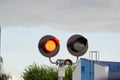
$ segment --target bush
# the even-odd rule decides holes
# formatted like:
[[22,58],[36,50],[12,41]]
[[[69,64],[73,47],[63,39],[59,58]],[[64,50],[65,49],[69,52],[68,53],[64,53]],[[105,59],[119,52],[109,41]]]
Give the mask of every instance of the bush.
[[22,76],[24,80],[57,80],[57,68],[53,67],[49,67],[44,65],[40,66],[39,66],[35,64],[32,65],[31,64],[28,68],[27,67],[23,73],[23,76]]
[[[25,69],[25,70],[22,75],[23,79],[26,80],[58,80],[58,72],[56,67],[51,67],[44,65],[38,66],[38,65],[34,63],[34,64],[31,65],[26,68]],[[72,80],[72,72],[73,68],[70,66],[68,66],[65,70],[65,76],[63,80]]]
[[0,77],[0,80],[8,80],[8,76],[6,74],[2,74]]
[[65,70],[65,75],[64,80],[72,80],[72,76],[73,68],[72,66],[67,66],[67,68]]

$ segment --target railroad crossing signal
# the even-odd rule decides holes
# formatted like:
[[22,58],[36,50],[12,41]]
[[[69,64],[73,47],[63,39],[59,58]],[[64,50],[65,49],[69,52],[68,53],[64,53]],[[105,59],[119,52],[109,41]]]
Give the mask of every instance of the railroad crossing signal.
[[77,57],[76,63],[74,63],[69,59],[64,59],[66,60],[62,59],[59,59],[55,62],[54,63],[51,59],[51,57],[55,57],[53,56],[57,55],[58,52],[60,47],[59,40],[55,37],[51,35],[47,35],[43,37],[42,37],[39,42],[38,45],[39,50],[42,55],[49,58],[49,61],[54,64],[59,65],[58,70],[58,78],[59,80],[63,80],[63,78],[65,75],[64,76],[65,70],[65,65],[69,65],[73,66],[72,65],[77,63],[78,61],[78,57],[84,55],[88,48],[88,43],[86,38],[81,35],[74,35],[69,38],[67,44],[67,48],[68,50],[72,55]]
[[64,65],[71,65],[71,67],[73,63],[70,59],[66,59],[65,61],[64,59]]
[[42,37],[39,42],[38,45],[39,50],[42,55],[46,57],[54,57],[58,52],[60,47],[59,42],[59,40],[55,37],[51,35],[47,35],[43,37]]
[[67,46],[68,51],[73,55],[79,57],[77,56],[81,56],[84,55],[88,48],[88,43],[86,38],[81,35],[74,35],[72,36],[68,39]]
[[[55,37],[51,35],[47,35],[43,37],[42,37],[39,42],[38,45],[39,50],[42,55],[49,58],[51,63],[60,64],[62,63],[58,63],[61,61],[52,62],[51,60],[51,57],[55,57],[53,56],[57,55],[58,52],[60,48],[59,39],[58,39]],[[71,55],[72,54],[74,56],[76,56],[78,60],[78,57],[83,55],[85,54],[88,48],[88,42],[86,38],[81,35],[77,35],[79,34],[75,35],[74,35],[69,38],[67,42],[67,48]],[[63,64],[66,65],[71,65],[74,63],[69,59],[65,59],[67,60],[64,60]]]

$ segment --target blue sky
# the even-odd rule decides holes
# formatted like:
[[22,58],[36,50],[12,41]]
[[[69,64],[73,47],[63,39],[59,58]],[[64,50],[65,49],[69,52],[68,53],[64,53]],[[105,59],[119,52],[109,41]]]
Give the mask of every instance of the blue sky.
[[57,56],[53,57],[52,60],[55,61],[57,60],[55,59],[70,59],[74,61],[75,63],[76,58],[70,54],[69,53],[67,50],[66,45],[66,43],[69,37],[75,34],[79,34],[82,35],[88,39],[89,48],[88,49],[87,53],[83,56],[81,57],[88,58],[89,58],[89,51],[94,51],[92,50],[99,51],[100,53],[100,60],[107,61],[115,61],[119,62],[120,60],[120,42],[119,44],[120,38],[120,33],[87,33],[81,32],[83,33],[77,32],[71,32],[54,29],[50,27],[44,26],[42,27],[30,27],[32,28],[24,27],[8,27],[2,28],[2,33],[1,50],[2,56],[4,60],[4,71],[8,73],[12,73],[19,77],[26,67],[34,62],[38,63],[39,64],[44,64],[48,65],[55,66],[49,62],[49,59],[41,55],[38,50],[38,42],[42,36],[43,37],[45,35],[52,35],[57,37],[60,41],[60,50]]

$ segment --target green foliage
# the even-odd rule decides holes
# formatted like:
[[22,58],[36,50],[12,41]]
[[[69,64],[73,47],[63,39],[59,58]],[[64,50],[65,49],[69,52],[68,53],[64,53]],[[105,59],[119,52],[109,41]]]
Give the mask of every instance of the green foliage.
[[58,76],[57,72],[57,68],[53,67],[49,67],[44,65],[40,66],[39,66],[35,64],[32,64],[34,65],[30,65],[28,68],[27,67],[23,73],[23,76],[22,76],[24,80],[57,80],[57,74]]
[[72,80],[72,75],[73,67],[71,66],[67,66],[65,70],[65,75],[64,80]]
[[8,76],[6,74],[2,74],[0,77],[0,80],[8,80]]
[[[31,65],[24,69],[26,70],[24,71],[22,76],[24,80],[58,80],[58,72],[56,67],[49,67],[45,65],[42,65],[40,66],[34,63],[34,64]],[[69,66],[65,69],[65,76],[63,80],[72,80],[72,75],[73,67]]]

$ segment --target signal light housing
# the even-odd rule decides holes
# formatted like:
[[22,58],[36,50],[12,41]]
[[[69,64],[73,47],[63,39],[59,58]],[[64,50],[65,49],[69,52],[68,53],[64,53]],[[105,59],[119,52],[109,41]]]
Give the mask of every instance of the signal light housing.
[[54,57],[58,52],[60,47],[59,42],[59,41],[56,37],[49,35],[45,35],[47,36],[42,37],[39,42],[38,44],[38,48],[41,54],[46,57]]
[[64,65],[72,65],[73,63],[70,59],[66,59],[64,62]]
[[71,36],[68,40],[67,44],[67,48],[70,53],[75,56],[80,56],[84,55],[88,48],[88,43],[86,38],[81,35],[75,35]]

